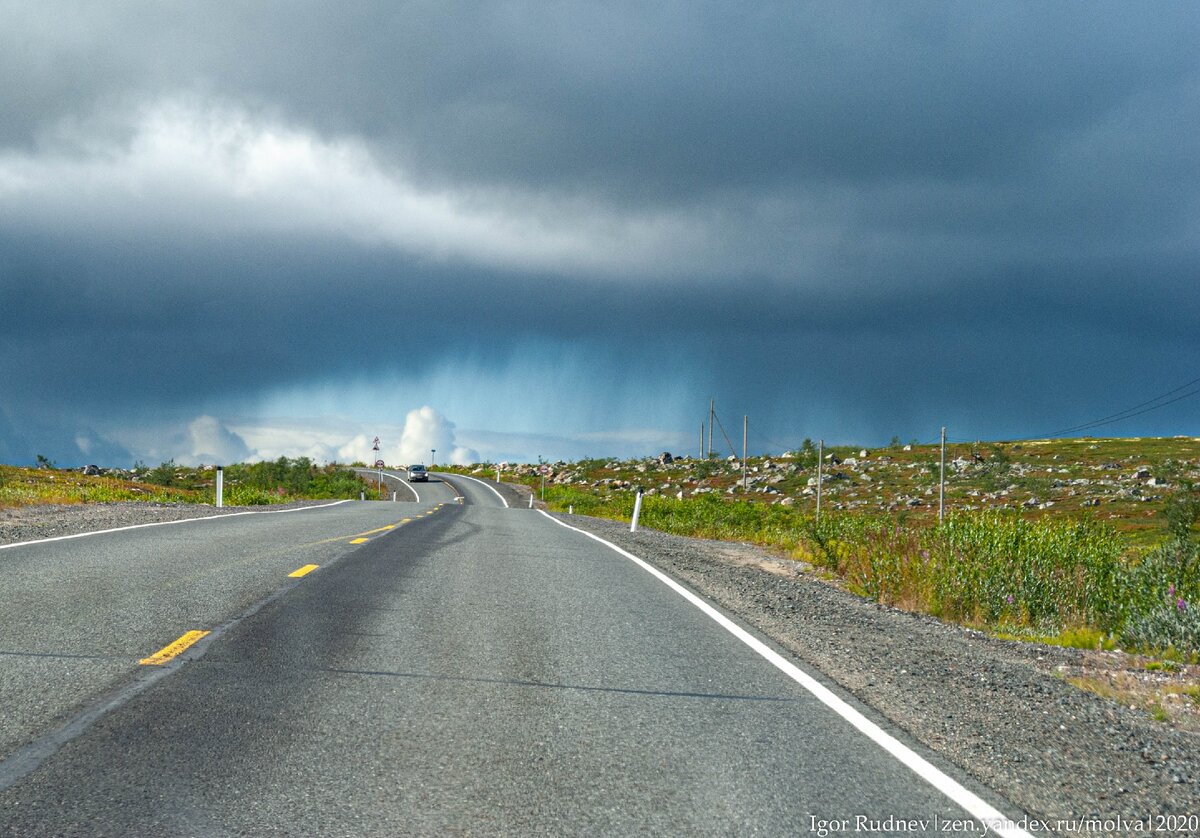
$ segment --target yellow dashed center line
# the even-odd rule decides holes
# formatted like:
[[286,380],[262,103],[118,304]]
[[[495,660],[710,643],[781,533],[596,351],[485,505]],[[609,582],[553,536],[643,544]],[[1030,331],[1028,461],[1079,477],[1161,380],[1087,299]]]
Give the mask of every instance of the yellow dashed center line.
[[[378,528],[360,533],[354,538],[349,540],[349,544],[361,544],[370,540],[367,536],[385,532],[392,530],[398,527],[411,522],[417,517],[421,517],[433,514],[441,505],[425,512],[417,513],[413,518],[404,518],[400,522],[383,526]],[[332,542],[340,539],[331,539]]]
[[315,564],[308,564],[301,567],[289,574],[289,578],[299,578],[308,574],[317,569],[319,566]]
[[178,639],[149,657],[139,660],[140,665],[161,665],[173,659],[202,638],[208,635],[210,631],[193,630],[186,633]]

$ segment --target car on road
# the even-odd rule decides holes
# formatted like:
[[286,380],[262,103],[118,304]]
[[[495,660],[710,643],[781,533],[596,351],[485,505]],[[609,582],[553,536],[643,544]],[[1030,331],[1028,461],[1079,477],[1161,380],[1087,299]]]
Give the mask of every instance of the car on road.
[[408,472],[408,479],[412,482],[428,482],[428,473],[425,466],[421,464],[409,465]]

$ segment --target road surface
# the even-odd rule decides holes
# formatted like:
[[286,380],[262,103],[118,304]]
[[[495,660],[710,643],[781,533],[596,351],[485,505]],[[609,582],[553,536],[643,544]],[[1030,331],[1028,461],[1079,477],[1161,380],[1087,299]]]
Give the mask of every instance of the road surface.
[[[981,834],[965,810],[703,611],[635,562],[532,509],[507,508],[491,488],[451,475],[417,487],[420,502],[352,502],[302,511],[211,519],[0,549],[0,835],[762,834],[851,834],[903,824],[924,835]],[[141,663],[188,632],[211,632],[165,664]],[[1008,814],[1012,807],[977,787],[975,791]]]

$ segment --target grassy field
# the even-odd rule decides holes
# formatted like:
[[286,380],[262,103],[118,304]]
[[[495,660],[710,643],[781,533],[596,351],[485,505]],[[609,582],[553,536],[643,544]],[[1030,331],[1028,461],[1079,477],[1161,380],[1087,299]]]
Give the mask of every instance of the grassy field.
[[[215,467],[193,468],[167,462],[153,468],[139,465],[130,470],[111,469],[100,475],[86,475],[77,471],[48,468],[25,468],[0,465],[0,508],[31,505],[120,502],[192,503],[211,504],[215,502]],[[373,492],[353,471],[337,465],[317,466],[304,458],[295,459],[282,458],[269,462],[225,466],[224,502],[232,506],[259,505],[309,499],[357,498],[362,491]]]
[[[947,446],[946,521],[937,518],[938,447],[898,446],[877,450],[843,447],[828,449],[822,472],[822,516],[816,513],[817,453],[806,448],[781,457],[750,459],[744,487],[740,461],[681,458],[670,462],[593,460],[548,465],[545,500],[552,508],[628,521],[637,489],[645,491],[642,525],[683,535],[751,542],[779,550],[841,580],[848,589],[881,602],[1018,637],[1036,638],[1089,647],[1120,645],[1172,658],[1194,659],[1200,651],[1200,496],[1192,485],[1200,482],[1200,440],[1192,439],[1082,439]],[[518,466],[504,477],[541,489],[542,476],[536,466]],[[463,469],[468,473],[488,473],[489,465]]]
[[87,476],[73,471],[25,468],[0,465],[0,508],[32,505],[121,502],[132,501],[184,503],[212,503],[212,491],[157,486],[122,477],[108,476]]

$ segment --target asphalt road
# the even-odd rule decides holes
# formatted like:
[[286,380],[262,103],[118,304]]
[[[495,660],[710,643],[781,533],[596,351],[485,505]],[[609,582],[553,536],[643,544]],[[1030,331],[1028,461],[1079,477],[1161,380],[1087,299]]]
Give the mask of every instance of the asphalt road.
[[[353,502],[304,512],[212,519],[0,551],[0,703],[0,833],[13,835],[808,834],[828,821],[848,821],[828,834],[886,834],[902,820],[924,821],[924,835],[981,834],[978,827],[946,828],[967,813],[741,640],[631,560],[531,509],[507,509],[492,490],[462,478],[419,486],[420,503]],[[190,630],[214,631],[163,667],[137,663]],[[311,563],[320,567],[297,579],[287,574]]]

